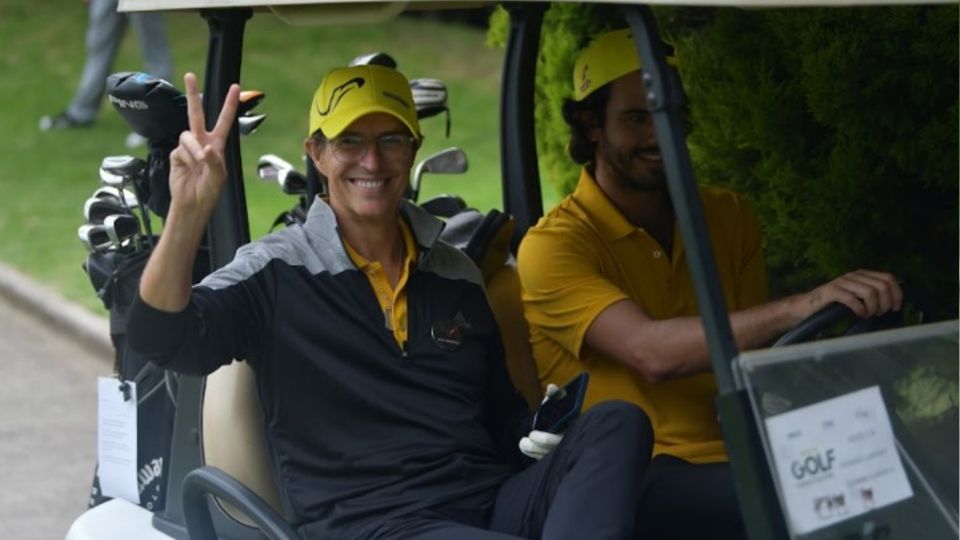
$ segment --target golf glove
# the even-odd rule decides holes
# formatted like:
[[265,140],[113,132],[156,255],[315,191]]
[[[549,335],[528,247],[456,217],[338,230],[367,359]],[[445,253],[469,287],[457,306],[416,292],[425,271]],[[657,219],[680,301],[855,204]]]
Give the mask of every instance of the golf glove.
[[[551,451],[558,446],[563,437],[563,434],[555,434],[538,430],[531,430],[528,435],[520,439],[519,444],[520,451],[525,455],[539,461]],[[550,383],[547,387],[545,396],[541,402],[541,405],[545,402],[552,396],[562,390],[557,385]]]

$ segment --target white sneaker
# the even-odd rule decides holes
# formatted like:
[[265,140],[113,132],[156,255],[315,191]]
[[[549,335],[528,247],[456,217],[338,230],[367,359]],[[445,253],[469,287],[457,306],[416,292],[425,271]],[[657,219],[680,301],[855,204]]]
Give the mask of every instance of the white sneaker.
[[125,146],[130,149],[133,149],[141,147],[145,145],[148,139],[134,132],[128,134],[125,140]]

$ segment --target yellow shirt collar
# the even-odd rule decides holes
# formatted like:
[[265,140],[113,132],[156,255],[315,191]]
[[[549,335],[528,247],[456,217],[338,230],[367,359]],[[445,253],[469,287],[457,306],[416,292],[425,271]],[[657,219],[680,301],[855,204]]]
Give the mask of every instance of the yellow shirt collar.
[[574,200],[578,201],[582,210],[589,216],[591,222],[595,225],[605,241],[612,241],[625,237],[635,231],[637,227],[631,224],[600,188],[595,180],[586,168],[582,168],[580,177],[573,195]]
[[[408,269],[414,263],[418,254],[417,245],[409,226],[404,219],[400,218],[399,223],[404,244],[404,250],[405,254],[403,264],[403,268]],[[350,258],[359,270],[366,270],[372,263],[359,253],[345,238],[341,237],[344,245]]]

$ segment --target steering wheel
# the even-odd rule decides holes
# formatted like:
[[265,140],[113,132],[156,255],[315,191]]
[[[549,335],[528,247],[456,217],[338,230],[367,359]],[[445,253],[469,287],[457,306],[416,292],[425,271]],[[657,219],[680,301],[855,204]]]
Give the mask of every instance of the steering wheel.
[[858,318],[850,308],[843,304],[834,302],[809,316],[781,336],[771,347],[779,347],[807,341],[839,321],[850,319],[855,321],[844,335],[852,335],[904,325],[902,310],[897,312],[889,312],[881,316],[864,319]]

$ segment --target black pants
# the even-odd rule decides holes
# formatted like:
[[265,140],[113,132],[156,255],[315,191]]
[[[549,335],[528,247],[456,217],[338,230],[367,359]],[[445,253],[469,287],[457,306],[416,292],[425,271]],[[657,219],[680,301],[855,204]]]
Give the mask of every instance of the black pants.
[[647,417],[639,407],[622,402],[606,402],[592,408],[571,425],[559,446],[540,461],[507,479],[497,492],[487,511],[430,509],[389,521],[378,530],[377,539],[432,540],[489,540],[519,538],[589,540],[621,539],[630,540],[636,539],[635,520],[642,478],[649,463],[652,449],[652,431]]
[[708,538],[712,540],[734,540],[745,539],[746,535],[741,517],[731,469],[728,463],[694,464],[669,455],[657,455],[652,461],[644,477],[638,518],[639,540],[691,540]]

